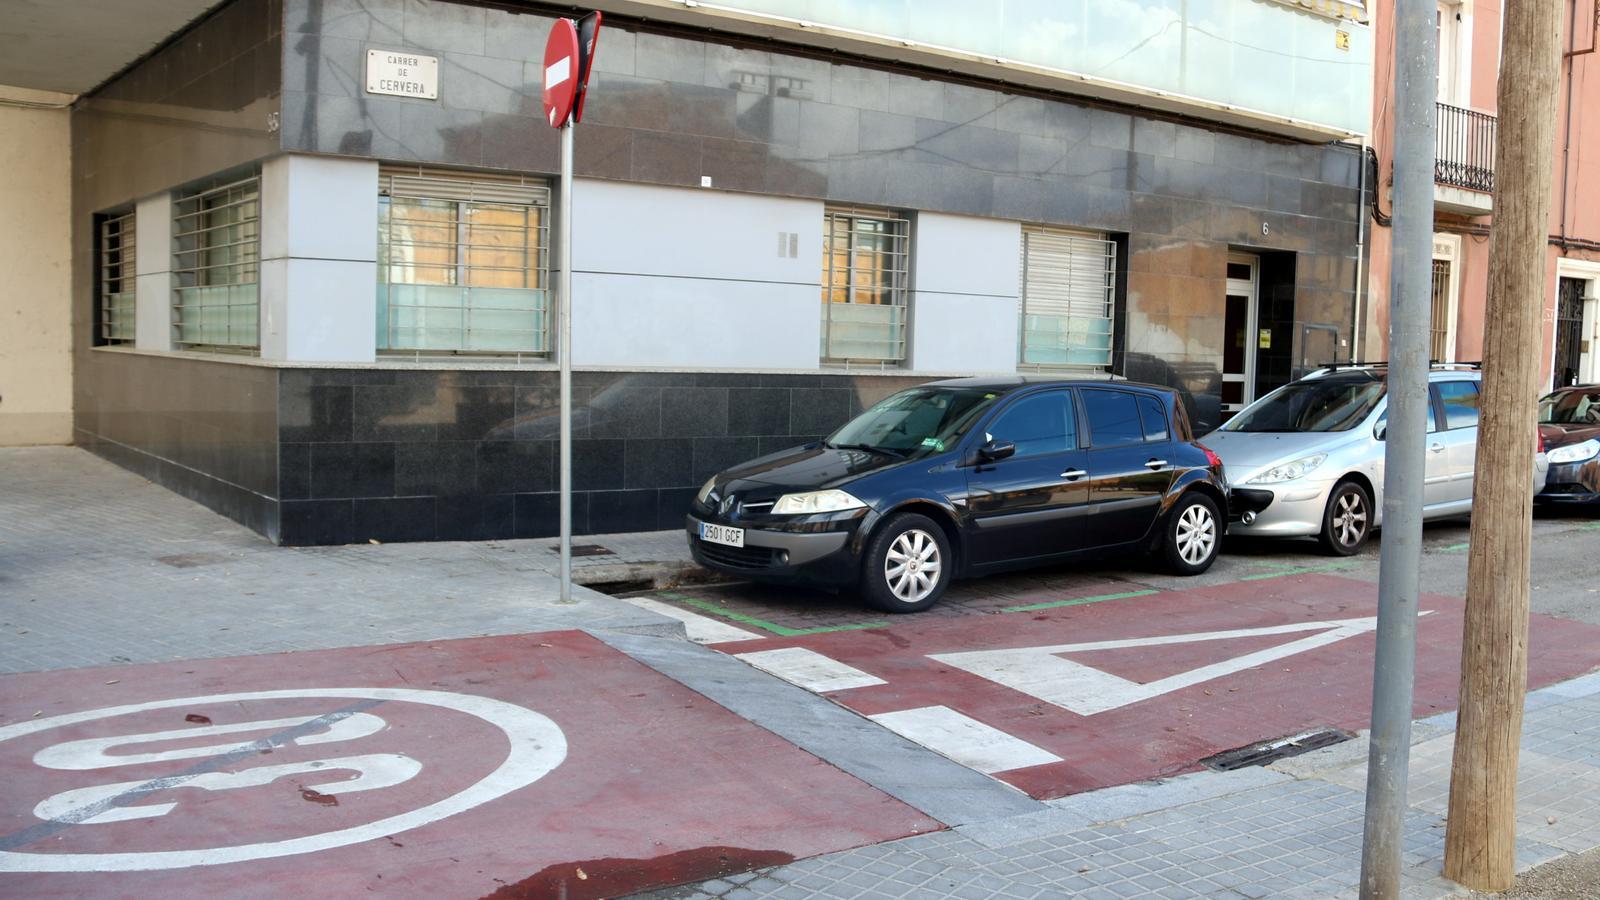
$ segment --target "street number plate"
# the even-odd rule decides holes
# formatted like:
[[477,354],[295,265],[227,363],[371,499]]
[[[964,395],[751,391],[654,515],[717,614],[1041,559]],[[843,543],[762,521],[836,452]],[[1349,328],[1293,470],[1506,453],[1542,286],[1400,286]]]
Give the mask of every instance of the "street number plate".
[[732,547],[740,548],[744,547],[744,529],[701,522],[699,526],[700,530],[700,538],[704,541]]

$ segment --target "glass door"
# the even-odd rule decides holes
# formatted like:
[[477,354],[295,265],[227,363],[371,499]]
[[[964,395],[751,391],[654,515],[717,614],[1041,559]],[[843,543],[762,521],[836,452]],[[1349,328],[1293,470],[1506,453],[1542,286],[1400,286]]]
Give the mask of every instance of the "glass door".
[[1230,254],[1227,265],[1227,284],[1225,296],[1224,325],[1225,329],[1221,381],[1221,418],[1224,423],[1254,399],[1256,352],[1259,344],[1257,298],[1259,260],[1254,255]]

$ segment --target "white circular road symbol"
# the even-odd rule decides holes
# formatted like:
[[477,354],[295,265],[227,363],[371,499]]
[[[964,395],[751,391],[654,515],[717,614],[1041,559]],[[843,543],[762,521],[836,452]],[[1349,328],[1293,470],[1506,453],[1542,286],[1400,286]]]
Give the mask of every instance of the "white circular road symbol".
[[295,855],[346,846],[413,829],[471,809],[533,783],[561,764],[568,749],[563,731],[548,717],[518,705],[479,696],[441,691],[380,688],[326,688],[244,692],[169,699],[72,713],[0,727],[0,743],[55,728],[147,711],[194,705],[264,700],[335,699],[407,702],[442,708],[474,716],[498,728],[506,736],[510,748],[505,760],[485,777],[453,795],[414,810],[361,825],[279,841],[182,850],[102,853],[32,853],[0,849],[0,872],[98,872],[159,870],[238,862]]

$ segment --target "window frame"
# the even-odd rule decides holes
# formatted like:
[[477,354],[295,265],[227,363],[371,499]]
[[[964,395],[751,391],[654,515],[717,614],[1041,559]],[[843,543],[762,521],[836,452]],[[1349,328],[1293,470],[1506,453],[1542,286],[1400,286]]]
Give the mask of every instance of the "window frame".
[[[911,257],[914,234],[912,218],[909,213],[886,209],[828,205],[824,209],[822,237],[820,362],[824,366],[886,368],[902,366],[908,361],[911,309]],[[876,356],[836,353],[834,336],[835,306],[877,306],[901,310],[889,323],[888,353]],[[858,284],[855,274],[864,269],[856,263],[857,252],[883,253],[890,263],[883,271],[888,277],[889,303],[861,303],[856,298],[864,288]],[[857,224],[863,220],[890,226],[884,233],[899,248],[886,251],[864,250],[856,246]],[[850,239],[844,251],[846,265],[841,269],[835,265],[837,253],[832,243],[840,221],[848,222],[843,231]],[[846,300],[836,302],[833,298],[840,289],[846,293]]]
[[[260,250],[262,215],[261,173],[253,170],[242,177],[220,177],[176,193],[172,197],[172,278],[171,315],[172,347],[182,350],[231,353],[260,354]],[[223,341],[185,340],[185,310],[227,309]],[[250,289],[251,300],[237,303],[233,297],[221,304],[188,301],[185,292],[217,287]],[[241,307],[254,312],[246,316],[249,340],[231,340],[235,327],[233,310]],[[231,238],[231,228],[248,236],[213,243],[208,239],[218,235]],[[211,261],[217,253],[227,254],[222,262]],[[230,210],[240,210],[239,217],[234,219]],[[221,203],[207,205],[211,199],[220,199]],[[187,220],[194,220],[192,227],[184,227]],[[219,221],[207,217],[224,215]],[[203,324],[195,323],[194,328],[206,328]],[[253,207],[253,216],[245,213]]]
[[[1017,348],[1018,369],[1026,371],[1110,371],[1115,359],[1118,328],[1116,313],[1119,254],[1117,238],[1113,233],[1025,224],[1022,228],[1019,267],[1018,339]],[[1065,318],[1069,323],[1076,319],[1104,319],[1109,325],[1103,362],[1038,362],[1029,360],[1029,276],[1030,240],[1032,236],[1063,239],[1100,245],[1106,262],[1103,316],[1089,316],[1072,308],[1078,303],[1091,301],[1071,298],[1073,290],[1088,290],[1087,283],[1081,287],[1069,284]],[[1034,303],[1044,303],[1044,298],[1036,298]],[[1035,311],[1034,316],[1046,314]]]
[[[137,324],[137,209],[128,207],[95,215],[95,279],[94,283],[95,315],[94,346],[126,346],[136,343]],[[110,262],[114,248],[109,247],[111,236],[108,231],[113,225],[116,229],[116,262]],[[111,291],[113,281],[123,290]],[[125,313],[127,321],[120,321],[120,313]],[[112,333],[120,328],[125,329],[120,333]]]
[[[555,358],[553,325],[556,301],[551,280],[551,235],[554,211],[552,186],[548,177],[386,165],[380,167],[376,289],[379,295],[373,326],[379,357],[416,359],[476,357],[545,361]],[[461,318],[459,346],[425,346],[421,336],[427,326],[395,326],[392,287],[412,285],[459,288],[462,292]],[[450,204],[454,240],[432,246],[449,248],[450,263],[439,265],[394,262],[395,246],[423,247],[426,241],[395,241],[395,200]],[[515,347],[471,347],[473,314],[531,313],[534,327],[510,331],[525,331],[535,336],[529,344]],[[500,252],[517,249],[473,242],[474,227],[493,229],[517,228],[523,235],[533,234],[531,244],[525,239],[519,251],[525,263],[512,267],[473,263],[474,251]],[[474,307],[471,292],[475,287],[487,290],[518,290],[531,292],[533,303],[526,307]],[[477,209],[521,209],[524,217],[522,226],[472,225],[469,211]],[[453,269],[449,283],[391,281],[395,268]],[[520,272],[525,287],[503,288],[472,284],[474,272]],[[419,333],[410,346],[396,346],[396,328]],[[403,308],[444,310],[452,307],[418,304]],[[506,329],[480,328],[479,332],[502,332]]]

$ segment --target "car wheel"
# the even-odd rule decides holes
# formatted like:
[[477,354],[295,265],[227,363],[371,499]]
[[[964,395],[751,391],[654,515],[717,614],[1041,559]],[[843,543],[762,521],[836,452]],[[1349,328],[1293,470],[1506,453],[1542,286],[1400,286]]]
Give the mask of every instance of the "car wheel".
[[1356,482],[1343,482],[1335,487],[1328,501],[1319,540],[1325,550],[1336,556],[1348,556],[1358,552],[1370,536],[1372,520],[1372,504],[1367,492]]
[[1163,550],[1167,567],[1178,575],[1197,575],[1206,571],[1213,563],[1219,551],[1221,534],[1217,506],[1211,498],[1197,491],[1191,491],[1180,498],[1167,517],[1166,534]]
[[879,610],[895,613],[917,612],[929,608],[941,598],[952,576],[950,546],[942,528],[932,520],[922,515],[903,513],[890,518],[870,539],[865,555],[860,592],[867,604]]

